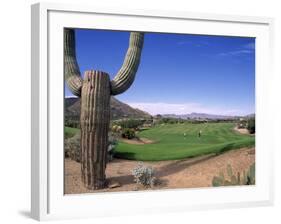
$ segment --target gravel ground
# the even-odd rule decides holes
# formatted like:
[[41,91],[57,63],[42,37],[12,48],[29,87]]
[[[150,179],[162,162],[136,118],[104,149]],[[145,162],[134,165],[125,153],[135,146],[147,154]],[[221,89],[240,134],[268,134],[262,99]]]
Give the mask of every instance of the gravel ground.
[[[212,187],[211,186],[213,176],[217,175],[222,171],[227,177],[226,168],[229,163],[231,165],[234,173],[241,172],[248,169],[250,165],[255,162],[255,148],[243,148],[238,150],[233,150],[217,156],[211,155],[182,160],[152,162],[144,162],[144,164],[153,167],[159,183],[154,187],[152,189],[164,189],[187,188]],[[145,188],[135,183],[131,172],[133,168],[137,166],[138,161],[134,161],[118,159],[115,159],[111,162],[107,164],[106,173],[108,184],[119,186],[112,188],[104,188],[106,189],[92,191],[85,188],[81,182],[80,173],[80,163],[78,163],[69,159],[65,159],[65,194],[74,194],[100,192],[136,191],[141,190],[152,190],[149,188]]]

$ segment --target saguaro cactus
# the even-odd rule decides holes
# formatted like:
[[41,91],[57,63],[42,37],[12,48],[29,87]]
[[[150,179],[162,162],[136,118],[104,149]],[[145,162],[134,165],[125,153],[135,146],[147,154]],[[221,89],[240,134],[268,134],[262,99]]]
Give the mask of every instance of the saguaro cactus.
[[73,94],[81,98],[81,112],[80,116],[81,136],[81,174],[84,185],[89,189],[97,189],[104,188],[106,184],[106,178],[105,174],[108,139],[108,134],[110,119],[110,96],[122,93],[130,87],[134,80],[140,61],[144,37],[144,34],[139,32],[131,32],[130,36],[129,45],[123,65],[113,80],[111,82],[108,74],[106,72],[93,70],[85,72],[84,79],[81,78],[79,69],[76,58],[75,43],[75,34],[73,29],[64,29],[64,72],[66,83]]

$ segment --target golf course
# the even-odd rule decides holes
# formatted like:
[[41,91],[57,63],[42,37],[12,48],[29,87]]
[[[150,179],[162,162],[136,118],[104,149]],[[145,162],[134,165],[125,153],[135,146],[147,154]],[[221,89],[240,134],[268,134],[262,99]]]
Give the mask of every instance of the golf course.
[[[147,139],[151,142],[147,144],[131,144],[120,139],[115,150],[115,157],[129,160],[152,161],[174,160],[188,158],[210,154],[219,154],[232,149],[236,149],[254,146],[255,142],[255,137],[250,135],[243,135],[234,130],[235,123],[206,123],[200,124],[184,123],[182,124],[171,124],[157,125],[149,129],[138,132],[137,136],[140,139]],[[65,131],[66,135],[73,135],[80,130],[78,129],[65,127]],[[202,133],[200,138],[198,134],[201,131]]]

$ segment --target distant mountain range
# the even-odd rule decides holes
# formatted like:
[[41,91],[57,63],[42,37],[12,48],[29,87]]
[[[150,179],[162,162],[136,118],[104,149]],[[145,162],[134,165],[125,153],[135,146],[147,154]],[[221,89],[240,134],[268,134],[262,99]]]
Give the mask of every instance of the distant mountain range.
[[[146,112],[136,108],[132,108],[132,107],[118,100],[114,97],[111,97],[110,108],[111,106],[111,119],[132,118],[150,118],[151,116],[150,114]],[[224,120],[242,118],[248,118],[256,116],[254,115],[256,114],[251,114],[244,116],[231,116],[221,115],[202,113],[198,113],[192,112],[194,113],[180,115],[172,114],[166,114],[160,115],[165,118],[189,119],[195,119]],[[68,97],[70,98],[65,98],[65,118],[68,119],[79,120],[80,118],[80,98],[72,97]]]
[[[110,108],[111,106],[111,119],[132,118],[150,118],[151,116],[150,114],[141,110],[133,108],[126,104],[118,100],[114,97],[111,97]],[[65,118],[68,119],[79,120],[80,118],[80,98],[72,97],[68,97],[70,98],[65,98]]]
[[194,113],[180,115],[172,114],[167,114],[161,115],[162,117],[169,118],[186,119],[205,119],[216,120],[220,120],[224,119],[225,120],[241,118],[246,117],[254,117],[255,115],[256,114],[251,114],[244,116],[236,116],[220,115],[210,114],[202,113],[198,113],[192,112]]

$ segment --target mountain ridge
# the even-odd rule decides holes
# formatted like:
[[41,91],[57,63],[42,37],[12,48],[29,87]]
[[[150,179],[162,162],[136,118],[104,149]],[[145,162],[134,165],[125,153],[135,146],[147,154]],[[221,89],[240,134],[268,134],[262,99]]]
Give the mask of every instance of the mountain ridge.
[[222,119],[232,119],[243,118],[247,117],[248,118],[256,116],[254,115],[256,114],[251,114],[243,116],[235,115],[225,115],[213,114],[203,113],[191,112],[193,113],[177,115],[178,114],[165,114],[161,115],[162,117],[169,118],[187,119]]
[[[146,112],[139,109],[133,108],[130,106],[120,101],[114,97],[111,97],[110,103],[111,113],[111,119],[132,118],[150,118],[151,116],[150,114]],[[64,101],[65,107],[65,118],[68,119],[79,120],[80,118],[80,98],[74,97],[66,97]]]

